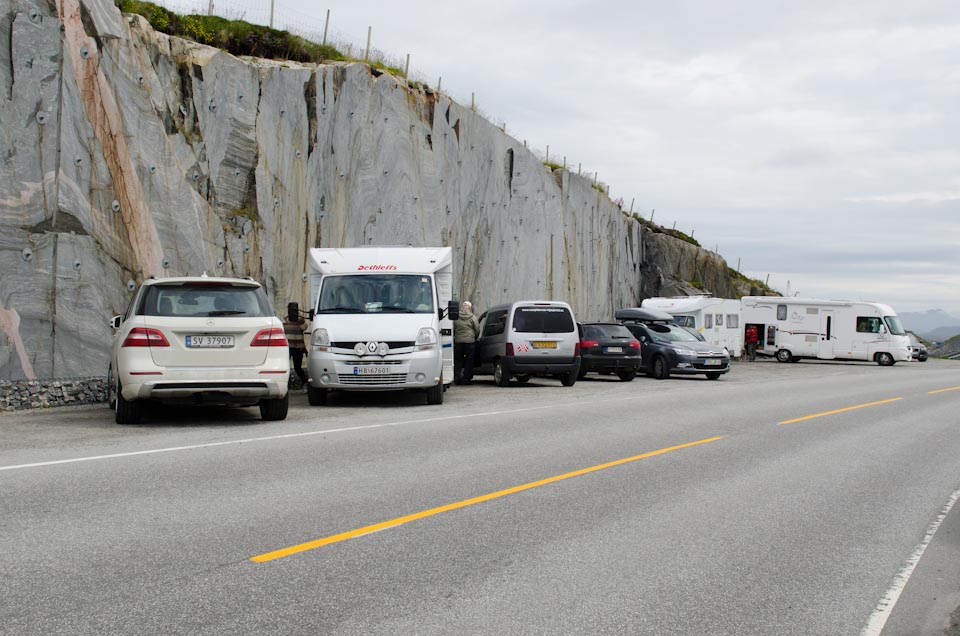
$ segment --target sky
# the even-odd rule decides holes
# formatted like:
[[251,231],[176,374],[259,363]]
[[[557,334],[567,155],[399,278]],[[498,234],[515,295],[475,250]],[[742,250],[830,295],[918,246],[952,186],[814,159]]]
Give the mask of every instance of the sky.
[[[364,48],[369,26],[374,46],[400,61],[410,54],[411,76],[434,86],[442,76],[442,91],[466,105],[475,93],[478,109],[531,147],[598,175],[612,193],[645,217],[690,234],[752,278],[765,279],[778,291],[807,297],[876,300],[903,312],[941,308],[960,318],[960,13],[956,0],[808,0],[798,3],[740,0],[609,1],[527,0],[474,2],[419,0],[400,2],[275,0],[275,25],[320,33],[330,9],[330,39]],[[268,22],[269,0],[215,0],[217,11]]]

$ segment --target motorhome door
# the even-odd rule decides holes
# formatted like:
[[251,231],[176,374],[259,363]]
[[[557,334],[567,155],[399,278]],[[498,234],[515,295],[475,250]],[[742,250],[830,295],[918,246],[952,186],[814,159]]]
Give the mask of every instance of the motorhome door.
[[833,359],[835,356],[835,344],[837,340],[835,332],[835,319],[834,310],[830,309],[820,309],[820,325],[819,348],[818,357],[821,359]]

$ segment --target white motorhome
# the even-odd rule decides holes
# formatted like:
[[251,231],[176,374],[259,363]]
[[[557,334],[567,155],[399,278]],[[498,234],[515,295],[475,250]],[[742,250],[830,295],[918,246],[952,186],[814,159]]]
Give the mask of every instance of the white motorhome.
[[792,297],[748,297],[741,298],[741,321],[745,330],[751,325],[756,326],[759,337],[758,353],[775,357],[782,362],[795,362],[803,358],[872,361],[882,366],[890,366],[898,362],[912,359],[909,340],[894,310],[887,305],[869,302],[808,299]]
[[424,390],[429,404],[442,404],[444,387],[453,381],[453,349],[452,320],[457,319],[458,307],[452,296],[453,277],[452,248],[376,247],[310,249],[313,325],[308,362],[309,375],[308,398],[311,405],[325,404],[329,390]]
[[657,309],[673,316],[673,323],[679,326],[694,329],[702,335],[707,342],[727,349],[731,356],[739,356],[743,346],[743,332],[740,326],[741,301],[737,299],[716,298],[708,295],[696,296],[660,297],[647,298],[640,303],[642,308]]

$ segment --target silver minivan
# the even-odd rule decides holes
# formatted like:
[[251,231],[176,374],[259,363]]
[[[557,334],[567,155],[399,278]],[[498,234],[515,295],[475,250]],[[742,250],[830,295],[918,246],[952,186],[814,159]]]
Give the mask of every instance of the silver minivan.
[[493,307],[480,316],[481,334],[475,350],[477,374],[492,374],[498,387],[508,386],[511,379],[524,384],[532,376],[557,378],[566,386],[573,386],[577,379],[580,366],[579,345],[579,332],[570,306],[566,302],[550,301],[520,301],[510,304]]

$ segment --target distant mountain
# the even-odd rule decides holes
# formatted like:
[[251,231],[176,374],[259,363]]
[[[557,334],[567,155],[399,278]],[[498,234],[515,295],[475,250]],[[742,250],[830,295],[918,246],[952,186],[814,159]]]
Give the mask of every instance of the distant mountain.
[[934,309],[923,312],[915,312],[897,313],[905,329],[912,331],[928,340],[944,340],[954,335],[960,334],[960,318],[953,317],[942,309]]

